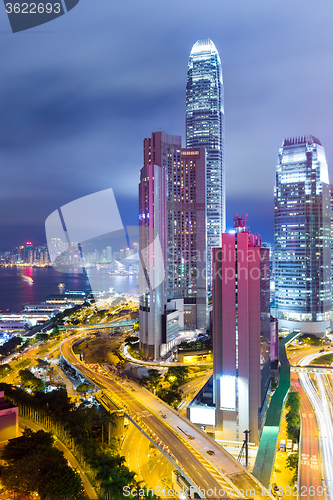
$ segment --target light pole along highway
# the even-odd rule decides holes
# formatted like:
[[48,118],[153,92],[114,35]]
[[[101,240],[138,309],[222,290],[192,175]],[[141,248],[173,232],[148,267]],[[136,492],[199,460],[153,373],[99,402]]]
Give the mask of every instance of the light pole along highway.
[[[134,382],[128,383],[129,389],[106,376],[96,373],[77,358],[72,349],[72,344],[80,335],[76,335],[66,340],[61,347],[61,353],[68,363],[105,393],[118,407],[142,424],[143,428],[149,429],[157,438],[184,469],[195,485],[202,489],[197,492],[201,498],[217,498],[222,496],[226,498],[253,499],[274,498],[268,490],[224,449],[206,434],[166,404]],[[211,449],[214,454],[208,458],[205,454]]]

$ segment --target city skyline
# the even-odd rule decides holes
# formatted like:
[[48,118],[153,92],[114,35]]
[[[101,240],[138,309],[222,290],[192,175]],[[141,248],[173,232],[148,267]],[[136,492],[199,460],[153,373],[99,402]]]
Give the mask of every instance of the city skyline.
[[[304,495],[325,500],[330,497],[333,478],[333,373],[333,322],[332,299],[333,235],[333,143],[330,136],[333,111],[333,34],[331,28],[333,4],[314,6],[309,0],[273,3],[221,0],[126,3],[56,0],[79,5],[49,24],[15,34],[9,29],[7,5],[16,15],[20,5],[5,4],[0,21],[0,35],[3,40],[0,105],[0,158],[1,166],[0,201],[0,274],[1,278],[0,343],[1,377],[8,400],[15,405],[15,435],[24,434],[3,448],[1,484],[5,493],[38,493],[40,498],[83,498],[115,498],[156,496],[153,489],[162,484],[167,490],[157,497],[244,498],[258,500]],[[49,430],[50,447],[33,445],[28,427]],[[11,408],[0,391],[0,432],[5,426]],[[176,485],[188,488],[190,493],[169,493]],[[130,487],[146,489],[134,496]],[[58,450],[49,450],[57,440]]]
[[[44,222],[49,213],[68,202],[104,188],[106,183],[114,188],[124,224],[136,224],[138,168],[142,163],[142,137],[160,129],[185,137],[184,102],[188,55],[195,40],[208,37],[214,40],[222,61],[226,99],[226,176],[228,217],[237,212],[250,213],[253,225],[266,241],[273,242],[273,193],[276,153],[284,137],[311,134],[321,138],[330,168],[333,156],[329,130],[332,102],[330,98],[333,78],[330,62],[333,42],[329,27],[333,6],[325,5],[314,12],[303,3],[271,5],[211,2],[212,16],[198,2],[182,5],[176,21],[165,5],[160,5],[152,12],[144,2],[140,7],[133,2],[128,6],[134,16],[127,16],[122,6],[112,7],[103,0],[91,20],[91,4],[79,4],[73,12],[54,21],[50,27],[10,36],[4,33],[9,28],[6,16],[0,17],[1,29],[8,45],[2,77],[3,94],[0,103],[3,115],[1,158],[3,169],[0,203],[1,211],[2,249],[17,245],[21,240],[33,239],[38,243],[44,242]],[[304,67],[316,67],[314,72],[305,72]],[[164,28],[159,30],[156,18]],[[184,20],[191,19],[184,29]]]

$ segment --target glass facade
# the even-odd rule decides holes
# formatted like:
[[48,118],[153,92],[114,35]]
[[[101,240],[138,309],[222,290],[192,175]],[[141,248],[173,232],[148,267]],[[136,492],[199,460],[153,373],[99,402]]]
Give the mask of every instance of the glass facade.
[[140,295],[139,321],[140,327],[140,347],[146,358],[160,359],[163,341],[162,322],[162,316],[165,310],[166,298],[166,282],[165,277],[166,257],[166,170],[156,165],[147,164],[140,170],[139,197],[139,245],[140,265],[139,269]]
[[160,132],[154,132],[151,138],[144,139],[144,165],[159,165],[166,171],[167,179],[166,197],[167,225],[167,298],[171,300],[181,298],[194,301],[196,312],[196,317],[191,328],[205,329],[207,321],[206,249],[207,232],[206,217],[206,154],[204,148],[197,148],[193,149],[181,148],[181,138]]
[[[331,281],[331,213],[328,171],[324,149],[319,140],[311,136],[285,139],[280,149],[276,173],[275,200],[275,263],[276,311],[280,326],[288,326],[288,322],[293,322],[292,327],[296,329],[295,322],[299,322],[299,328],[306,333],[320,333],[320,329],[309,328],[308,323],[325,322],[328,328],[332,304]],[[325,334],[324,323],[322,329]]]
[[205,329],[207,321],[207,291],[205,250],[206,252],[206,233],[207,227],[206,223],[205,196],[205,151],[203,147],[196,149],[181,149],[179,158],[175,159],[172,171],[168,177],[168,201],[167,205],[168,217],[168,299],[194,297],[196,305],[196,322],[195,327],[199,329]]
[[220,57],[214,44],[210,39],[197,41],[194,45],[189,58],[186,93],[186,148],[206,147],[206,195],[207,217],[207,280],[208,288],[211,289],[212,279],[212,248],[221,246],[221,236],[225,229],[225,184],[224,161],[224,92],[222,78],[222,73]]

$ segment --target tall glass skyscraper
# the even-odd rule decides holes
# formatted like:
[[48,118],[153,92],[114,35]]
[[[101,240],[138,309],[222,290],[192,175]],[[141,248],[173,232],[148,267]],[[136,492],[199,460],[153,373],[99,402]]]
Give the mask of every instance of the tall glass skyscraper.
[[330,313],[332,306],[331,277],[331,213],[328,168],[324,149],[319,140],[312,136],[285,139],[280,150],[276,173],[275,200],[275,266],[276,310],[279,326],[290,330],[299,329],[303,332],[323,336],[330,325]]
[[206,218],[206,154],[204,148],[181,148],[181,137],[167,134],[161,131],[152,133],[152,137],[144,139],[144,166],[153,165],[162,167],[166,171],[167,193],[166,203],[167,233],[167,296],[168,300],[183,299],[184,305],[184,329],[206,329],[207,323],[207,296],[206,273],[206,233],[207,229]]
[[163,336],[163,316],[165,312],[166,296],[166,282],[165,278],[166,256],[166,170],[157,165],[149,164],[143,167],[140,172],[139,195],[139,250],[141,265],[139,269],[140,293],[139,321],[140,325],[140,348],[147,358],[160,359],[162,344],[166,344],[166,340]]
[[207,280],[208,288],[211,289],[212,279],[212,248],[221,246],[221,236],[225,229],[225,183],[224,160],[224,92],[222,78],[222,73],[220,57],[214,44],[211,39],[197,41],[192,48],[189,59],[188,68],[186,94],[186,148],[206,147],[206,195],[207,217]]

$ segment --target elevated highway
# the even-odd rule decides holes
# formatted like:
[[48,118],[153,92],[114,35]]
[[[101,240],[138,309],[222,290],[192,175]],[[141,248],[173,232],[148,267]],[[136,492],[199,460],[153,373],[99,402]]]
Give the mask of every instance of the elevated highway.
[[103,391],[103,395],[117,408],[123,410],[145,432],[155,441],[190,479],[198,488],[198,496],[202,498],[226,498],[253,499],[274,498],[269,491],[265,491],[260,482],[253,476],[225,450],[206,434],[178,413],[149,392],[133,382],[121,381],[122,383],[93,371],[77,358],[72,351],[72,344],[76,337],[72,337],[62,344],[61,351],[63,356],[69,364]]
[[119,329],[123,329],[133,327],[135,320],[131,319],[124,319],[122,320],[100,323],[93,325],[88,324],[59,326],[59,330],[70,330],[79,331],[83,330],[86,331],[106,329],[112,329],[116,328]]

